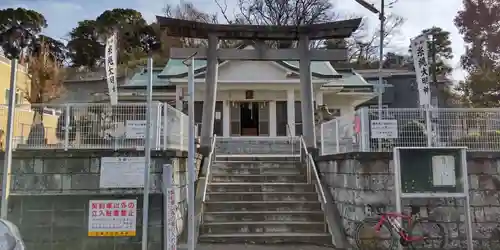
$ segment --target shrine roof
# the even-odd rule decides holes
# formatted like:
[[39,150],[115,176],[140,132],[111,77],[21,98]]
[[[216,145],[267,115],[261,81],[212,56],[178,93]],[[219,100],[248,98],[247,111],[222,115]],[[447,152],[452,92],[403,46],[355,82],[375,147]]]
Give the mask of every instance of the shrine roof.
[[[179,59],[170,59],[167,64],[163,70],[158,76],[160,78],[182,78],[187,77],[187,73],[188,73],[186,65],[183,64],[183,60]],[[324,61],[311,61],[311,72],[313,76],[321,78],[335,78],[339,76],[335,70],[328,66],[330,62]],[[273,61],[294,72],[299,72],[299,61]],[[194,68],[195,74],[203,73],[206,69],[207,61],[205,60],[198,59],[194,61]]]
[[298,40],[299,35],[308,35],[309,39],[313,40],[324,39],[338,39],[347,38],[351,36],[353,32],[357,30],[361,22],[362,18],[344,20],[340,21],[305,25],[253,25],[231,24],[214,24],[157,16],[157,21],[161,27],[167,29],[168,36],[179,37],[186,37],[206,39],[211,34],[215,34],[221,39],[248,40]]

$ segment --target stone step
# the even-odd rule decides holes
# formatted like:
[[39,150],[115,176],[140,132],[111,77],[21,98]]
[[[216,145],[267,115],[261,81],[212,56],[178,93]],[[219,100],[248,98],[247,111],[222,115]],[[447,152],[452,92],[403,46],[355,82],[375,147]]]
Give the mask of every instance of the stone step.
[[222,168],[227,169],[238,168],[242,168],[246,169],[255,168],[261,169],[262,168],[290,168],[294,169],[297,168],[301,168],[302,164],[298,162],[294,162],[292,161],[288,162],[272,161],[265,162],[261,161],[214,161],[212,165],[213,168]]
[[257,175],[261,174],[266,175],[280,175],[284,174],[291,175],[298,175],[306,173],[306,169],[296,168],[283,167],[263,168],[245,168],[237,167],[233,168],[217,167],[212,167],[211,172],[213,174],[250,174]]
[[259,154],[291,154],[300,152],[300,144],[295,141],[278,141],[274,140],[264,141],[241,141],[236,140],[232,141],[221,142],[223,141],[216,142],[216,146],[215,151],[218,154],[227,154],[231,155],[240,154],[254,155]]
[[216,173],[218,174],[212,174],[211,182],[253,182],[251,183],[259,182],[270,182],[291,183],[303,183],[307,182],[307,178],[305,175],[289,174],[283,173],[285,174],[222,174]]
[[318,200],[318,194],[315,192],[208,192],[206,197],[207,201],[314,201]]
[[314,192],[315,190],[314,185],[305,183],[243,183],[234,182],[228,183],[221,183],[211,182],[208,186],[208,192]]
[[244,222],[247,221],[307,221],[324,222],[324,213],[321,211],[219,211],[215,212],[204,212],[203,217],[204,222],[213,222],[236,221]]
[[235,233],[233,234],[201,234],[199,240],[200,242],[211,243],[240,243],[263,244],[290,243],[290,244],[297,243],[310,243],[318,245],[332,245],[332,236],[328,233]]
[[321,211],[321,204],[317,201],[208,201],[205,203],[206,207],[205,208],[207,212],[224,211]]
[[201,233],[210,234],[246,233],[322,233],[327,232],[324,222],[292,221],[247,221],[245,222],[231,221],[229,222],[215,222],[203,223]]
[[299,162],[300,160],[300,156],[298,155],[294,156],[290,155],[282,156],[275,156],[277,155],[270,156],[260,155],[262,156],[240,155],[217,155],[216,153],[215,161],[236,161],[257,162]]

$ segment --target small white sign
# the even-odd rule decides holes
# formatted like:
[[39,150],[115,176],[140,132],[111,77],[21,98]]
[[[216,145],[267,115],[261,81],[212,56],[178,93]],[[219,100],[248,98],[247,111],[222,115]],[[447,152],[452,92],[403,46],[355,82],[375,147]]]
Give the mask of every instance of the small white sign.
[[146,120],[127,120],[125,124],[125,134],[127,139],[143,139],[145,138],[146,126]]
[[221,112],[217,111],[216,113],[215,111],[215,118],[216,120],[220,120],[222,115]]
[[88,236],[99,237],[133,236],[136,236],[137,202],[138,201],[130,199],[130,200],[89,200],[88,229]]
[[101,157],[100,182],[100,188],[140,188],[144,187],[145,157]]
[[433,186],[452,186],[452,187],[456,186],[455,163],[455,157],[448,155],[439,155],[437,156],[433,156],[432,159],[433,181]]
[[[128,139],[143,139],[145,138],[146,130],[146,120],[127,120],[125,123],[125,137]],[[153,139],[156,133],[155,129],[156,129],[155,123],[154,120],[151,124],[151,137],[153,137]],[[162,123],[160,130],[161,130],[160,133],[162,136],[163,132],[163,125]]]
[[380,139],[393,139],[398,138],[398,127],[397,120],[371,120],[371,138]]
[[167,235],[167,250],[176,250],[177,248],[177,227],[176,210],[176,206],[175,193],[174,188],[167,188],[166,192],[167,194]]

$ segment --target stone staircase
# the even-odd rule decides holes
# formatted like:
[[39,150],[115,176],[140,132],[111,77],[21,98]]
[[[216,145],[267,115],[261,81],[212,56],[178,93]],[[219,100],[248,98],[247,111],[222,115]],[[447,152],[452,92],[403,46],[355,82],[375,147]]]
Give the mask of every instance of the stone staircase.
[[233,243],[309,243],[325,245],[332,245],[332,237],[328,230],[314,184],[307,184],[307,170],[299,161],[299,157],[287,156],[261,156],[257,157],[245,156],[230,156],[228,157],[216,157],[211,169],[211,178],[207,188],[206,198],[199,240],[200,242]]

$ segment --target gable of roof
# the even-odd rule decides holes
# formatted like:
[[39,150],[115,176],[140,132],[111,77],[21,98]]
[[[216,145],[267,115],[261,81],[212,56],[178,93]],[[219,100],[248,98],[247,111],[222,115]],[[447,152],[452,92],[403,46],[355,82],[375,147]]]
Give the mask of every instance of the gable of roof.
[[[164,68],[162,72],[157,76],[160,78],[186,78],[188,73],[186,65],[184,65],[182,59],[170,59],[167,64]],[[341,77],[335,70],[328,61],[311,61],[311,73],[314,77],[327,79],[332,78],[339,78]],[[274,61],[274,62],[284,67],[293,72],[299,73],[299,61],[295,60],[296,61]],[[194,60],[194,68],[195,74],[201,74],[205,73],[207,64],[207,60],[200,60],[196,59],[198,60]],[[249,47],[253,47],[252,44],[244,43],[237,47],[237,49],[246,49]],[[219,66],[226,61],[219,60]]]

